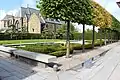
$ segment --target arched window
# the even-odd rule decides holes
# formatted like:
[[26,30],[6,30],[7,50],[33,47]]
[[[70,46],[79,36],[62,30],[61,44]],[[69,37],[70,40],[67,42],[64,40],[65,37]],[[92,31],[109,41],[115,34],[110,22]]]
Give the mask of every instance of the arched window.
[[16,29],[20,28],[19,27],[19,21],[17,19],[15,23]]

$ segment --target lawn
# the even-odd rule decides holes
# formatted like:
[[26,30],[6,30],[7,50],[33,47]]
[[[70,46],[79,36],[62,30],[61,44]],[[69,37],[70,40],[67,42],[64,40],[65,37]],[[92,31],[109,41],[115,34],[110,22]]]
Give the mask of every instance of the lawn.
[[[27,40],[0,40],[0,45],[9,44],[18,44],[25,43],[29,43],[42,42],[51,42],[64,43],[66,42],[66,40],[54,39],[29,39]],[[92,40],[87,40],[84,42],[91,43],[92,43]],[[95,42],[99,42],[99,40],[95,40]],[[74,44],[74,40],[72,40],[71,43],[73,42]]]
[[28,43],[41,42],[56,42],[63,41],[65,40],[53,39],[31,39],[27,40],[3,40],[5,41],[1,40],[0,43],[0,45],[9,44],[15,44]]

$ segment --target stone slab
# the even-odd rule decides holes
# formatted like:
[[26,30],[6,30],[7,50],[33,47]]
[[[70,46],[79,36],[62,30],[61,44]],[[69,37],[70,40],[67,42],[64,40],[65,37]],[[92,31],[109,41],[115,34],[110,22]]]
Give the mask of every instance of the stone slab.
[[17,55],[31,59],[43,62],[47,63],[56,62],[57,60],[56,56],[53,56],[39,53],[32,52],[23,50],[17,50],[12,52],[16,55]]
[[0,46],[0,51],[2,51],[10,53],[15,50],[17,49],[15,48],[8,47]]

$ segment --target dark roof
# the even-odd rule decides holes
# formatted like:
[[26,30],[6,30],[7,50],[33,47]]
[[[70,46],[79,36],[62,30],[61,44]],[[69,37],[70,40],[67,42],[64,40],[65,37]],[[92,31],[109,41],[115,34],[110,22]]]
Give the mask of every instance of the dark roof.
[[32,8],[26,7],[28,8],[21,7],[21,17],[25,17],[27,13],[27,15],[32,15],[34,13],[38,15],[39,15],[40,11]]
[[45,19],[46,23],[56,24],[61,25],[62,23],[58,21],[54,21],[46,20]]

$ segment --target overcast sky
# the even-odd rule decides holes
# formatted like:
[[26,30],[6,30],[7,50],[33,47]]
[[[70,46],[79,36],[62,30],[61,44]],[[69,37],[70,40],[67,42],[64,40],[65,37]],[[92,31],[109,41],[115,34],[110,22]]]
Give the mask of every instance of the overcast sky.
[[[0,0],[0,21],[6,14],[10,14],[14,15],[21,6],[22,6],[26,7],[28,3],[30,8],[31,7],[36,8],[36,0]],[[113,15],[120,21],[120,10],[116,3],[116,1],[119,1],[117,0],[94,0],[97,2],[102,6],[109,12]],[[79,26],[77,25],[75,26],[81,30],[82,28],[82,26]],[[85,27],[87,28],[90,26]],[[90,28],[92,28],[91,26]]]

